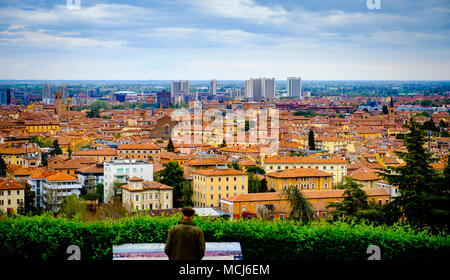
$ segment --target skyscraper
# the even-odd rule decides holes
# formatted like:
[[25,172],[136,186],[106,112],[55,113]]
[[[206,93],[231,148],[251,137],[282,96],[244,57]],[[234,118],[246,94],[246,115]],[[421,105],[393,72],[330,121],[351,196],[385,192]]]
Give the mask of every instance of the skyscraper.
[[288,77],[287,80],[288,96],[302,97],[302,86],[301,77]]
[[42,91],[42,98],[44,103],[46,104],[50,104],[52,103],[53,95],[53,86],[50,84],[45,84]]
[[179,82],[175,81],[172,80],[171,92],[171,96],[174,98],[174,102],[177,104],[182,103],[184,99],[183,96],[189,94],[189,82],[187,79],[186,81],[180,80]]
[[257,78],[255,79],[251,78],[245,82],[245,96],[248,98],[274,98],[275,92],[275,79],[273,78]]
[[217,93],[217,82],[214,78],[213,80],[211,80],[210,90],[210,94],[212,95],[216,95]]
[[3,105],[7,105],[11,104],[11,89],[9,88],[1,88],[0,91],[0,104]]
[[68,92],[67,86],[64,85],[57,88],[59,89],[57,91],[62,93],[62,102],[65,104],[67,104]]
[[273,99],[275,96],[275,78],[262,78],[261,83],[262,92],[261,96],[269,99]]

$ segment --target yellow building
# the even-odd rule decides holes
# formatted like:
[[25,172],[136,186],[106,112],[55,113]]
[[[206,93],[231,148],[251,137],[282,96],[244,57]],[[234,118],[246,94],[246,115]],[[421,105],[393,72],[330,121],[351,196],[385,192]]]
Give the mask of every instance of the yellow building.
[[194,206],[199,207],[219,207],[221,198],[227,197],[244,193],[248,193],[248,174],[245,172],[233,169],[221,169],[216,168],[212,169],[198,170],[192,173],[193,198]]
[[122,187],[122,202],[125,208],[129,211],[131,211],[161,209],[169,209],[173,208],[173,188],[155,181],[145,181],[141,178],[136,177],[128,178],[128,184],[123,186]]
[[77,159],[92,159],[96,161],[94,162],[102,163],[106,161],[112,161],[117,159],[117,150],[115,149],[97,149],[95,150],[82,150],[75,152],[72,154],[72,158]]
[[19,206],[24,203],[25,187],[17,182],[9,178],[0,177],[0,212],[7,212],[16,213]]
[[315,169],[307,168],[296,168],[292,169],[288,169],[269,173],[266,174],[267,182],[267,186],[269,190],[272,189],[280,193],[283,189],[287,189],[290,185],[301,189],[316,190],[331,189],[332,185],[332,174],[327,172],[320,171]]
[[279,156],[275,156],[264,159],[263,168],[266,173],[288,169],[301,168],[307,168],[314,169],[327,172],[333,174],[332,181],[332,185],[335,186],[341,182],[347,174],[347,161],[340,159],[336,158],[322,159],[324,158],[302,157]]
[[366,188],[376,188],[378,187],[376,183],[381,180],[381,179],[375,170],[369,170],[363,169],[365,170],[358,170],[353,173],[349,176],[356,180],[357,183],[361,184]]
[[118,146],[118,159],[129,159],[148,160],[150,161],[159,160],[160,148],[153,144],[122,144]]
[[378,128],[366,127],[360,127],[356,129],[356,136],[362,138],[366,140],[379,139],[383,138],[382,137],[382,130]]
[[53,135],[60,131],[60,125],[58,121],[52,120],[29,120],[25,121],[25,127],[28,133],[32,134],[35,133],[40,133],[47,132],[52,134]]
[[0,149],[0,155],[4,160],[6,164],[17,165],[26,168],[33,167],[37,167],[41,164],[41,159],[40,154],[36,148],[32,146],[26,147],[21,147],[4,147]]

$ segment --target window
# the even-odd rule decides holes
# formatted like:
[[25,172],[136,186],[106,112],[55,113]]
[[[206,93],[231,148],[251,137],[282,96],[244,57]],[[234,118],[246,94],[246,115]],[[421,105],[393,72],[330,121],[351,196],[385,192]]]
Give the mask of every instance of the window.
[[139,195],[136,195],[135,197],[136,201],[139,201]]
[[213,182],[213,178],[211,178],[210,181]]
[[20,191],[18,189],[17,191],[17,195],[20,195]]

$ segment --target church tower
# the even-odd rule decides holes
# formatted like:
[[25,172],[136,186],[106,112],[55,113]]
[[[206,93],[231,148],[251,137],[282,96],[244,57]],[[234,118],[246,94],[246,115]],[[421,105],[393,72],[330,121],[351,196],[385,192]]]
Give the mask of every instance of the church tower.
[[64,112],[65,105],[63,103],[63,97],[62,93],[58,91],[58,92],[55,93],[55,99],[54,103],[55,109],[57,115],[60,115],[63,110]]
[[392,97],[390,99],[390,103],[388,107],[388,117],[390,122],[395,122],[395,109]]

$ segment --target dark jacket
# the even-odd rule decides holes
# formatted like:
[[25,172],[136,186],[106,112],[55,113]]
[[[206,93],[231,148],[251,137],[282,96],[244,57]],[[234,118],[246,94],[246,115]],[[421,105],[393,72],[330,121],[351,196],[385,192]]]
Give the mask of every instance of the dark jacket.
[[174,226],[170,229],[165,247],[165,252],[170,260],[200,260],[203,258],[205,250],[205,244],[204,235],[201,229],[196,226],[192,220],[182,219],[178,225]]

